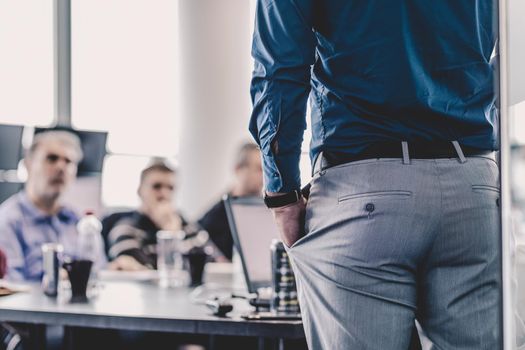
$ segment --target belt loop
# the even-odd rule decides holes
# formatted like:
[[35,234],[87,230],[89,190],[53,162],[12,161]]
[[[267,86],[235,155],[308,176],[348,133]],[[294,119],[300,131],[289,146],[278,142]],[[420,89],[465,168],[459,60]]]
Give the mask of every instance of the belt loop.
[[460,161],[460,163],[464,163],[467,161],[461,148],[458,142],[459,141],[452,141],[452,143],[456,151]]
[[323,154],[323,153],[324,152],[320,151],[315,158],[312,167],[312,177],[313,177],[319,172],[322,170]]
[[406,141],[402,141],[402,146],[403,160],[403,164],[407,165],[410,164],[410,158],[409,153],[408,144]]

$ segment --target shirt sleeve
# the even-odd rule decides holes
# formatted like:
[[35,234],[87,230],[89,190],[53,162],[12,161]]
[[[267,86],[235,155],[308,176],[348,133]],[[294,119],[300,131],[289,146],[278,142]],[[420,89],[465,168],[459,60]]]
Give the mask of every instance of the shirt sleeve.
[[253,108],[249,129],[261,149],[263,162],[265,189],[270,192],[288,192],[300,188],[299,162],[304,131],[306,127],[306,104],[310,88],[311,67],[315,60],[316,41],[312,23],[313,0],[303,0],[299,2],[292,0],[258,0],[252,49],[252,55],[255,60],[251,86],[251,93]]
[[140,264],[145,265],[153,266],[151,260],[143,250],[143,239],[146,235],[145,231],[135,227],[133,220],[129,219],[123,219],[116,223],[109,233],[108,240],[110,245],[109,252],[109,258],[114,259],[122,255],[130,256],[136,259]]

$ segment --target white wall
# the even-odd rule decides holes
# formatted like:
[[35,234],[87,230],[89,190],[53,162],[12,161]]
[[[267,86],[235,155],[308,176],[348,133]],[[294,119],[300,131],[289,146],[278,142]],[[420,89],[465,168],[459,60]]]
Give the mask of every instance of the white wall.
[[181,210],[192,220],[200,214],[227,189],[232,173],[232,157],[241,141],[250,139],[247,129],[251,107],[249,95],[249,88],[252,62],[250,56],[251,39],[250,26],[250,2],[246,0],[181,0],[179,9],[181,28],[180,32],[181,54],[181,101],[183,101],[181,124],[181,138],[179,158],[180,172],[179,202]]
[[64,195],[64,203],[75,211],[79,215],[83,215],[88,210],[94,212],[98,217],[102,217],[104,213],[101,204],[101,176],[91,176],[89,177],[79,177],[72,185]]
[[512,105],[525,100],[525,0],[509,0],[509,24],[508,28],[509,32],[509,66],[510,96],[509,95],[510,104]]

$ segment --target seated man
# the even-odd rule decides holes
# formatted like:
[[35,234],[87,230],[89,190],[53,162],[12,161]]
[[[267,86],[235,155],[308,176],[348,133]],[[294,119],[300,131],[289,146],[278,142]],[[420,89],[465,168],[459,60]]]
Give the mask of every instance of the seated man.
[[[234,182],[228,194],[236,197],[253,196],[260,196],[263,186],[262,169],[261,165],[260,152],[256,144],[250,143],[246,143],[241,146],[236,157],[234,173]],[[220,200],[202,216],[198,223],[209,233],[210,238],[228,260],[232,260],[233,241],[223,201]]]
[[150,268],[156,268],[156,234],[158,230],[180,231],[187,223],[177,211],[173,202],[175,187],[175,171],[163,163],[156,163],[141,171],[138,193],[141,201],[140,209],[127,213],[123,213],[110,230],[107,239],[109,246],[109,256],[113,260],[112,268],[123,270],[138,270]]
[[[45,243],[62,243],[65,256],[75,256],[76,252],[77,234],[76,225],[79,218],[72,210],[64,206],[61,200],[65,191],[75,179],[77,171],[77,166],[82,157],[82,152],[79,138],[73,132],[53,130],[40,133],[35,136],[24,160],[28,175],[24,190],[12,196],[0,205],[0,247],[7,256],[8,265],[6,278],[10,280],[39,281],[42,277],[43,271],[41,246]],[[102,248],[95,264],[100,268],[106,263],[106,259]]]

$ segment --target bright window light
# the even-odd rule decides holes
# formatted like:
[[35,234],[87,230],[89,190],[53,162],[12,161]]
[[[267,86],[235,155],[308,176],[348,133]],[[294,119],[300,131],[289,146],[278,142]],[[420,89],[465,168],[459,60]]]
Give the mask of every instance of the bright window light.
[[1,0],[0,5],[0,123],[4,124],[35,125],[45,126],[53,123],[54,113],[54,87],[53,34],[53,0],[32,0],[16,1]]
[[[139,184],[141,171],[147,166],[151,164],[152,160],[150,157],[124,156],[116,155],[110,155],[105,158],[104,166],[104,170],[102,174],[102,200],[104,208],[136,208],[139,204],[139,199],[137,195],[137,191]],[[174,167],[175,162],[173,158],[165,161],[169,166]]]
[[112,153],[165,156],[177,155],[179,118],[178,79],[177,69],[179,57],[178,46],[178,1],[168,0],[92,0],[88,1],[72,0],[72,122],[75,127],[82,129],[109,131],[108,148]]
[[511,132],[511,136],[514,142],[521,145],[525,145],[525,101],[522,102],[511,107],[511,112],[510,114],[512,118],[511,125],[512,125]]

